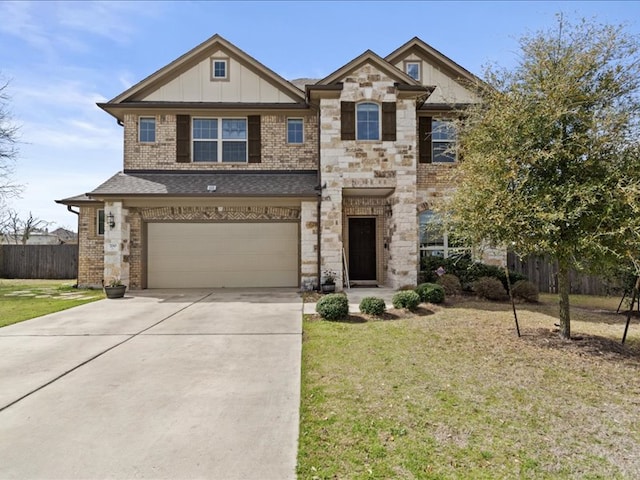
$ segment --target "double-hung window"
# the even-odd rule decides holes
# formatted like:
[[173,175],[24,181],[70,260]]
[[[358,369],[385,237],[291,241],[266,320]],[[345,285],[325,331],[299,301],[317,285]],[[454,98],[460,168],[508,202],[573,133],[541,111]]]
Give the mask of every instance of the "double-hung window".
[[303,119],[299,118],[288,118],[287,121],[287,143],[292,144],[303,144]]
[[367,102],[363,103],[359,103],[356,107],[356,140],[380,140],[380,108],[378,104]]
[[454,232],[448,231],[444,228],[441,217],[430,209],[419,214],[420,259],[429,256],[434,256],[446,258],[452,255],[466,253],[469,249],[459,241]]
[[451,163],[456,161],[455,145],[456,141],[455,128],[452,121],[434,119],[432,123],[432,158],[434,163]]
[[193,132],[193,162],[247,162],[247,118],[194,118],[192,126]]
[[156,140],[156,121],[154,117],[139,117],[139,142],[146,143],[154,143]]

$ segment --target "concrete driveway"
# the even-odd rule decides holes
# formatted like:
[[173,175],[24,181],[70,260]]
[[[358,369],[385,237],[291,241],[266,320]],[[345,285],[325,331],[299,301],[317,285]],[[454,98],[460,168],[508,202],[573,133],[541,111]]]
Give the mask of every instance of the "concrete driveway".
[[207,479],[295,479],[299,410],[302,300],[292,289],[199,291],[193,290],[139,291],[119,300],[104,300],[0,329],[0,479],[96,479],[100,478]]

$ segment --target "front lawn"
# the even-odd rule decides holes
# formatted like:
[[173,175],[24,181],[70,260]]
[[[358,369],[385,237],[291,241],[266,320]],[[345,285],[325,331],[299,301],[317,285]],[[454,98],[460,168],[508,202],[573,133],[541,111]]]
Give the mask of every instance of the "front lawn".
[[402,319],[337,322],[322,321],[310,315],[304,321],[301,417],[298,465],[299,479],[386,479],[629,478],[640,478],[640,322],[633,318],[626,346],[620,346],[625,318],[614,313],[620,299],[573,298],[572,327],[576,341],[561,341],[553,331],[558,302],[554,296],[542,296],[542,302],[535,306],[518,305],[522,338],[517,338],[510,305],[461,299],[442,307],[432,307],[433,314]]
[[71,280],[18,280],[0,279],[0,327],[26,320],[104,298],[103,290],[80,290],[72,287],[75,282]]

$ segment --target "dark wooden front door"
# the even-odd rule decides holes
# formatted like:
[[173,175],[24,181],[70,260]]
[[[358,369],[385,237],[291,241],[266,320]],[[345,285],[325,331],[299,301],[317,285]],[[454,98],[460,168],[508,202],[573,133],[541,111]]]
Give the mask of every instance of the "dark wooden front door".
[[376,222],[375,218],[349,218],[349,274],[350,280],[376,280]]

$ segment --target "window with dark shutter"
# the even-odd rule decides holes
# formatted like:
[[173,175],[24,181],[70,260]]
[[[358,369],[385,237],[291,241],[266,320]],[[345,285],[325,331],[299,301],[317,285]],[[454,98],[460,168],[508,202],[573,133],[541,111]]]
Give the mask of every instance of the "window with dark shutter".
[[261,134],[260,115],[255,115],[253,116],[248,116],[248,163],[261,163]]
[[382,141],[396,141],[396,102],[382,102]]
[[355,140],[355,102],[341,101],[341,140]]
[[190,132],[191,128],[190,123],[190,115],[176,115],[176,161],[179,163],[190,163]]
[[419,117],[418,133],[419,157],[419,163],[432,163],[432,146],[431,135],[432,117]]

